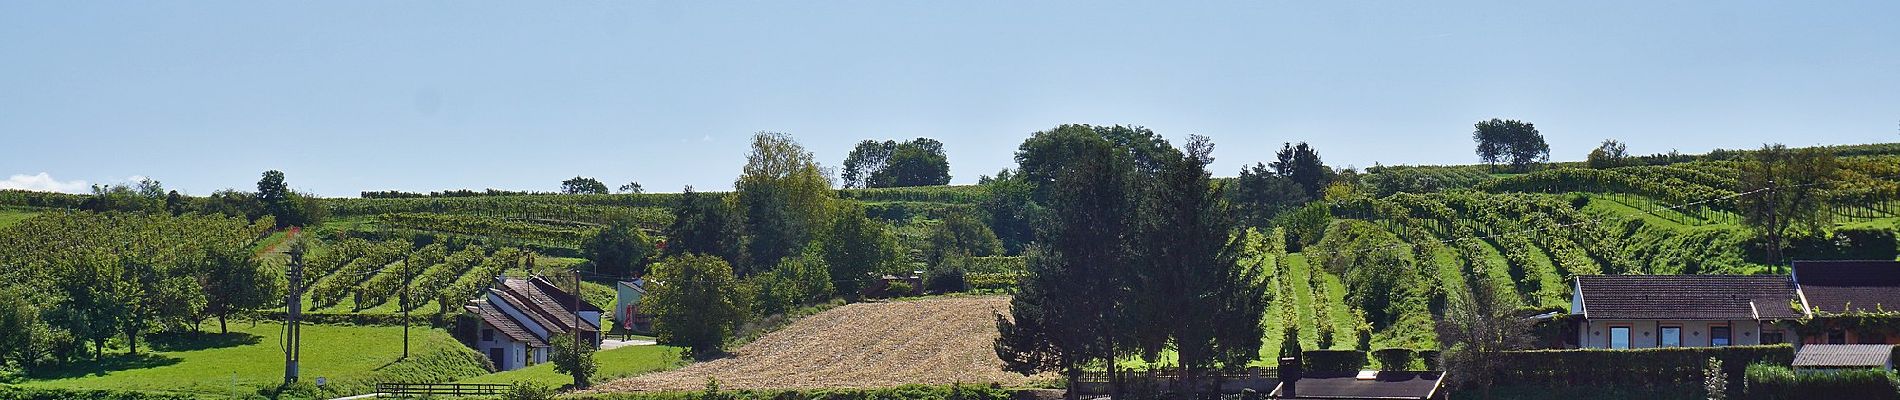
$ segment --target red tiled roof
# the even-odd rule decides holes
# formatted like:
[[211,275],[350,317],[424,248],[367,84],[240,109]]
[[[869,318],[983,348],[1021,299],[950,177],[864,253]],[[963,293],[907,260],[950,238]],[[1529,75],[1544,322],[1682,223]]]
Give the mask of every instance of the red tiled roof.
[[1809,305],[1823,312],[1840,313],[1849,311],[1900,310],[1900,261],[1796,261],[1793,268],[1793,275]]
[[1790,305],[1798,302],[1793,282],[1787,276],[1765,275],[1593,275],[1576,277],[1583,302],[1584,316],[1594,319],[1669,319],[1702,320],[1788,319],[1800,317],[1801,313]]

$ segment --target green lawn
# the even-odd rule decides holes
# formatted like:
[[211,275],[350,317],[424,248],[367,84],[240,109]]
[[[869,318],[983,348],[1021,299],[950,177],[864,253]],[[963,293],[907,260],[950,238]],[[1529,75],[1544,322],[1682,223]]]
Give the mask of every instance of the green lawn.
[[26,209],[12,208],[0,208],[0,227],[5,227],[18,222],[32,217],[40,212]]
[[[651,372],[676,369],[686,364],[680,356],[681,349],[673,346],[648,345],[644,346],[630,346],[597,352],[595,356],[599,369],[594,382],[604,382],[615,379]],[[464,379],[460,383],[493,383],[534,382],[556,387],[572,384],[571,376],[554,372],[552,363],[544,363],[525,368]]]
[[[103,389],[171,392],[213,397],[256,393],[261,387],[274,387],[283,381],[284,355],[280,349],[282,324],[234,322],[230,334],[208,334],[198,339],[164,341],[159,350],[134,356],[114,354],[101,363],[82,362],[68,370],[37,373],[22,382],[21,386],[81,389]],[[414,329],[411,359],[400,360],[403,344],[401,327],[376,327],[307,325],[302,328],[303,338],[301,370],[304,383],[327,377],[326,396],[368,393],[377,382],[444,382],[487,374],[484,358],[438,329]]]

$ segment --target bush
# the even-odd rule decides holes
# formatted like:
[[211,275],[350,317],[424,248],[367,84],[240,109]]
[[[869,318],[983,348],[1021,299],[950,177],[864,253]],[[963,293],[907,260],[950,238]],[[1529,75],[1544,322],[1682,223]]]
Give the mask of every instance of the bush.
[[937,265],[930,268],[925,279],[925,286],[927,290],[940,293],[947,293],[968,291],[970,285],[966,278],[968,258],[957,254],[946,258]]
[[915,293],[915,289],[910,283],[902,281],[891,281],[886,287],[884,291],[885,297],[893,298],[911,295]]
[[1438,350],[1418,350],[1415,356],[1422,361],[1426,370],[1437,371],[1443,369],[1442,360],[1442,351]]
[[49,400],[72,399],[127,400],[179,400],[192,399],[193,396],[174,394],[103,390],[84,390],[41,388],[28,388],[0,385],[0,400]]
[[1313,373],[1340,372],[1353,372],[1360,371],[1366,365],[1367,361],[1365,352],[1354,350],[1307,350],[1302,353],[1303,362],[1306,372]]
[[1873,369],[1859,369],[1797,374],[1787,367],[1763,363],[1747,365],[1742,386],[1744,399],[1846,398],[1863,399],[1900,399],[1900,387],[1896,387],[1895,376],[1885,371]]
[[1414,358],[1415,353],[1412,349],[1400,348],[1388,348],[1376,350],[1371,353],[1374,359],[1378,360],[1381,371],[1402,371],[1409,370],[1411,362]]
[[553,399],[556,393],[555,389],[544,384],[528,381],[519,381],[512,384],[508,389],[501,397],[504,400],[542,400]]
[[1785,365],[1792,362],[1794,350],[1790,345],[1776,345],[1620,350],[1589,349],[1512,351],[1498,354],[1498,382],[1574,385],[1609,384],[1631,386],[1650,386],[1684,384],[1700,385],[1704,368],[1712,357],[1721,360],[1728,376],[1743,376],[1747,365],[1759,362]]
[[574,397],[588,399],[638,400],[707,400],[740,399],[804,400],[1005,400],[1013,398],[1011,392],[1000,387],[964,384],[935,386],[913,385],[874,389],[832,389],[767,391],[740,390],[736,391],[721,391],[709,383],[709,389],[702,391],[662,393],[640,393],[636,392],[618,393],[582,394]]

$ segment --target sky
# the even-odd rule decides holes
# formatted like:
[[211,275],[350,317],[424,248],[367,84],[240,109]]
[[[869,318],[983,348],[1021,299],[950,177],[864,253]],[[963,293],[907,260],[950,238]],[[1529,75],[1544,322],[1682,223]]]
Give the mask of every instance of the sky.
[[1309,142],[1334,166],[1474,163],[1472,123],[1492,118],[1528,120],[1547,137],[1555,160],[1578,160],[1605,138],[1622,140],[1634,154],[1756,147],[1769,142],[1798,145],[1900,142],[1900,2],[1364,2],[775,1],[771,2],[599,1],[550,2],[379,1],[0,2],[0,178],[0,187],[83,192],[90,185],[150,177],[184,193],[202,195],[223,188],[252,189],[262,170],[283,170],[292,188],[327,196],[353,196],[364,190],[501,189],[551,191],[576,174],[616,185],[635,180],[651,191],[728,190],[744,162],[749,136],[758,131],[787,132],[833,168],[859,140],[931,137],[944,142],[955,184],[1013,166],[1014,148],[1033,133],[1067,123],[1143,125],[1179,143],[1192,133],[1213,138],[1216,176],[1234,176],[1242,166],[1268,160],[1283,142]]

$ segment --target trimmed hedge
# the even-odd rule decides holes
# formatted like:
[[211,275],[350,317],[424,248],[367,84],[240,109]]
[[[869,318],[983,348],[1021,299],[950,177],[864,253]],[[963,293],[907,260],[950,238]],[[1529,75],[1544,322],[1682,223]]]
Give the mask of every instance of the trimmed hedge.
[[923,385],[909,385],[890,388],[866,389],[773,390],[759,390],[720,391],[714,390],[686,392],[586,394],[577,395],[570,398],[626,400],[724,400],[747,399],[796,400],[1007,400],[1012,398],[1012,392],[993,386],[960,384],[935,386]]
[[1410,365],[1416,354],[1415,350],[1404,348],[1386,348],[1373,351],[1372,356],[1379,364],[1379,370],[1384,371],[1400,371],[1411,370]]
[[1442,351],[1438,350],[1418,350],[1416,355],[1424,364],[1425,370],[1434,371],[1443,370],[1442,359]]
[[1302,352],[1303,365],[1307,373],[1346,372],[1357,372],[1364,368],[1367,363],[1366,353],[1358,350],[1309,350]]
[[1753,364],[1746,368],[1745,377],[1740,383],[1743,387],[1743,399],[1804,399],[1809,398],[1900,399],[1900,383],[1896,383],[1895,375],[1876,369],[1857,369],[1812,373],[1796,373],[1787,367],[1765,364]]
[[17,386],[0,385],[0,400],[46,400],[79,399],[124,400],[189,400],[197,397],[186,395],[125,391],[101,390],[84,390],[16,387]]
[[1564,350],[1538,350],[1505,352],[1497,356],[1500,364],[1497,381],[1518,384],[1538,383],[1571,385],[1588,384],[1612,384],[1630,386],[1645,386],[1699,383],[1703,377],[1702,371],[1711,357],[1722,360],[1725,371],[1732,380],[1743,375],[1748,365],[1755,363],[1791,364],[1795,351],[1789,344],[1776,345],[1618,350],[1590,349]]

